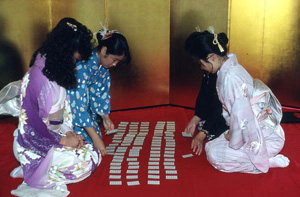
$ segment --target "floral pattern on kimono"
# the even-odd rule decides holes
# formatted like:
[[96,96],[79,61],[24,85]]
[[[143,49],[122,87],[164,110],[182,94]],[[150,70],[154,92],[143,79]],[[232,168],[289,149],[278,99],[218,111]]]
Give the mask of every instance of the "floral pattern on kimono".
[[65,89],[50,81],[43,75],[42,70],[45,64],[45,58],[38,54],[35,63],[25,75],[21,84],[20,93],[20,100],[21,112],[19,117],[18,134],[16,144],[18,154],[22,168],[24,177],[24,182],[34,188],[47,189],[53,189],[67,191],[66,184],[77,182],[86,178],[90,175],[101,162],[101,156],[98,151],[90,144],[86,144],[83,148],[79,149],[67,147],[59,144],[61,139],[65,135],[67,131],[72,131],[72,122],[69,102],[66,98],[66,93]]
[[228,60],[224,63],[219,71],[218,71],[217,88],[218,95],[220,100],[223,105],[223,115],[230,128],[229,131],[230,135],[229,146],[230,147],[238,151],[243,145],[248,156],[255,167],[262,172],[267,172],[269,168],[269,159],[266,145],[262,131],[263,125],[258,120],[253,110],[251,102],[254,93],[253,80],[247,71],[240,65],[238,63],[235,55],[231,54]]
[[73,117],[74,131],[81,135],[85,137],[85,142],[93,144],[92,140],[83,127],[94,127],[98,135],[102,138],[100,128],[96,120],[97,115],[105,115],[110,113],[110,97],[109,93],[111,80],[109,70],[105,68],[101,65],[99,66],[98,56],[95,48],[91,57],[88,61],[79,61],[76,66],[77,88],[72,89],[67,92],[70,99],[72,115]]

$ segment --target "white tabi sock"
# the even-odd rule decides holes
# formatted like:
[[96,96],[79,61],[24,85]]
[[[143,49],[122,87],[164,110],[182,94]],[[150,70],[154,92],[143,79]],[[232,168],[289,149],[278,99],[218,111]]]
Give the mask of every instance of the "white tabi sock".
[[289,160],[288,158],[281,154],[276,155],[275,157],[269,158],[269,163],[271,168],[280,167],[282,167],[283,168],[288,166],[290,161]]

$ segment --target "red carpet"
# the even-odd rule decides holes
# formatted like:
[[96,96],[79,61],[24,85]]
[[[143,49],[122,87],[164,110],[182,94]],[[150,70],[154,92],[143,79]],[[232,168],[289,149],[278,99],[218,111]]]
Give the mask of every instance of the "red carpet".
[[[72,184],[67,187],[71,193],[69,196],[74,197],[94,196],[105,197],[126,196],[135,197],[140,196],[144,197],[151,196],[169,196],[176,197],[182,196],[186,197],[201,196],[268,196],[277,197],[282,196],[293,197],[300,196],[300,124],[282,124],[286,134],[286,143],[282,153],[290,159],[290,165],[286,168],[273,168],[266,174],[253,175],[249,174],[233,173],[225,173],[217,171],[207,162],[205,153],[198,157],[182,159],[181,155],[191,153],[190,146],[191,138],[185,138],[181,137],[181,132],[193,114],[192,110],[176,107],[167,106],[165,107],[160,107],[136,110],[113,112],[111,117],[116,126],[122,121],[132,121],[137,122],[146,121],[150,121],[150,130],[140,154],[139,186],[127,186],[126,179],[127,162],[124,159],[122,169],[122,186],[109,186],[109,166],[113,156],[105,156],[101,164],[89,178],[79,183]],[[160,185],[147,185],[147,167],[153,130],[157,121],[176,121],[176,145],[175,162],[178,173],[178,180],[166,180],[161,169],[161,176]],[[9,172],[19,165],[12,153],[13,132],[17,125],[17,121],[13,118],[9,119],[0,120],[0,197],[11,196],[10,191],[18,186],[24,179],[14,179],[9,176]],[[113,135],[104,137],[104,142],[108,145],[112,140]],[[163,170],[163,165],[159,167]]]

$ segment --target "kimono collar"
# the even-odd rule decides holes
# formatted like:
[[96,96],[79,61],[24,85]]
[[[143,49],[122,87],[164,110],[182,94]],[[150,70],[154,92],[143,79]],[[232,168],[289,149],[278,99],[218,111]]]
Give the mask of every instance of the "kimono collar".
[[96,47],[94,50],[93,48],[93,59],[95,59],[97,67],[98,66],[99,66],[98,70],[102,69],[109,70],[106,68],[104,68],[102,64],[100,64],[98,57],[97,51]]
[[223,65],[221,67],[218,72],[218,73],[221,72],[226,72],[226,70],[230,69],[230,68],[239,64],[235,54],[229,54],[226,56],[230,59],[227,59]]
[[45,65],[46,58],[39,53],[36,55],[35,63],[33,64],[35,65],[42,69],[46,66]]

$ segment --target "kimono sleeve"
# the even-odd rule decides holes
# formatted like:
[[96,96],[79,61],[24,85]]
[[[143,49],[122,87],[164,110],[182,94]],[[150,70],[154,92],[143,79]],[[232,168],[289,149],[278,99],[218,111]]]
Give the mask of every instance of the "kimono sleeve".
[[68,91],[69,99],[70,99],[71,111],[73,118],[73,124],[74,126],[83,127],[92,127],[93,125],[92,120],[89,113],[88,112],[88,86],[87,82],[88,82],[89,71],[87,67],[87,62],[78,62],[76,67],[77,87]]
[[258,141],[257,130],[261,129],[259,127],[254,113],[251,106],[250,99],[249,90],[251,85],[246,83],[242,78],[236,75],[228,73],[224,79],[224,87],[222,91],[225,111],[226,109],[230,116],[229,128],[230,136],[230,140],[229,145],[231,148],[238,149],[242,147],[245,143],[249,143]]
[[41,130],[38,132],[44,133],[42,137],[43,139],[38,138],[40,139],[38,140],[42,140],[44,144],[49,144],[47,145],[52,146],[54,144],[58,144],[61,140],[62,136],[59,134],[49,129],[49,113],[53,104],[53,92],[51,88],[53,88],[51,83],[47,80],[43,85],[41,91],[37,96],[39,115],[43,122],[45,124],[48,131],[41,131],[44,130],[40,128],[43,128],[37,126],[36,130]]
[[109,114],[110,112],[111,107],[110,106],[110,94],[109,96],[110,89],[110,85],[111,81],[109,72],[107,69],[103,75],[102,76],[104,77],[99,78],[99,80],[91,86],[89,90],[90,96],[90,107],[93,112],[101,116],[104,115]]

